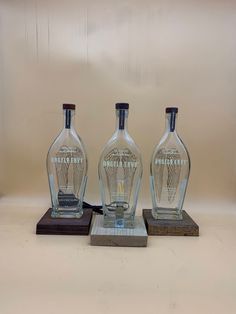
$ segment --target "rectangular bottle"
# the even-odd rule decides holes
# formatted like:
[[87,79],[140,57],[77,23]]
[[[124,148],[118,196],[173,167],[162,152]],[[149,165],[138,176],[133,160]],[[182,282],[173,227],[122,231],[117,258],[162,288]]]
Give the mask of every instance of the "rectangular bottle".
[[182,220],[182,209],[187,187],[190,170],[190,158],[187,150],[176,130],[176,124],[178,108],[174,107],[166,108],[166,129],[164,134],[159,143],[154,150],[151,161],[150,168],[150,182],[153,206],[152,213],[154,219],[169,219]]
[[133,228],[134,226],[134,219],[138,196],[142,174],[142,164],[141,155],[135,143],[129,134],[127,128],[127,123],[129,104],[125,103],[118,103],[116,106],[116,131],[106,145],[101,155],[98,168],[104,216],[104,227]]
[[84,146],[74,127],[75,104],[63,104],[64,120],[64,125],[62,130],[51,146],[47,156],[47,169],[52,205],[52,217],[63,218],[80,218],[83,213],[83,200],[87,179],[87,158]]

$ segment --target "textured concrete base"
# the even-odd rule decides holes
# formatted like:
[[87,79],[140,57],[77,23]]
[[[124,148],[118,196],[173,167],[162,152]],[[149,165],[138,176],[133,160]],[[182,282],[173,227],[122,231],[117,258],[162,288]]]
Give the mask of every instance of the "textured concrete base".
[[98,246],[109,246],[132,247],[146,247],[148,238],[144,222],[142,217],[135,217],[135,228],[131,229],[125,228],[103,228],[103,216],[96,215],[94,221],[91,233],[91,245]]
[[143,209],[143,216],[145,224],[147,228],[148,235],[167,236],[199,236],[199,227],[189,215],[184,211],[182,212],[183,216],[183,220],[164,220],[154,219],[151,212],[151,209]]

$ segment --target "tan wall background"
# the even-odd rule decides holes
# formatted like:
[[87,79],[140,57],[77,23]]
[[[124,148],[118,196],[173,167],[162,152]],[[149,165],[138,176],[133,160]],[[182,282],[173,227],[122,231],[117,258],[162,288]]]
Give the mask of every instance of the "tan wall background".
[[235,201],[236,179],[236,39],[235,35],[236,23],[236,1],[200,0],[154,1],[156,0],[138,1],[130,0],[122,1],[102,0],[98,1],[18,0],[1,0],[0,39],[0,131],[1,151],[0,155],[1,191],[5,199],[16,197],[36,197],[50,202],[45,163],[48,148],[62,126],[61,103],[66,102],[77,103],[77,129],[86,146],[89,160],[89,179],[85,198],[93,202],[100,202],[97,174],[97,166],[100,152],[114,130],[115,117],[114,112],[114,103],[118,101],[130,102],[129,130],[142,152],[144,167],[144,173],[139,205],[151,205],[151,198],[149,192],[149,162],[152,151],[162,135],[164,127],[164,106],[178,105],[180,109],[178,125],[179,132],[191,155],[192,169],[187,201],[216,200],[224,200]]

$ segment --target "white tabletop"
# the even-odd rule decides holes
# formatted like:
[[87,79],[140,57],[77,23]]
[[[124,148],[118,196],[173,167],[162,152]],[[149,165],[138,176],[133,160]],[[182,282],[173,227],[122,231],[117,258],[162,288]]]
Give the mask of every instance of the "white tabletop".
[[217,314],[236,314],[236,212],[234,204],[203,205],[193,204],[192,209],[188,212],[200,226],[200,237],[149,237],[148,248],[94,247],[89,244],[90,239],[86,236],[48,236],[35,234],[35,225],[47,208],[32,206],[19,206],[0,203],[0,314],[77,313],[131,313],[160,314],[171,313],[192,314],[196,313]]

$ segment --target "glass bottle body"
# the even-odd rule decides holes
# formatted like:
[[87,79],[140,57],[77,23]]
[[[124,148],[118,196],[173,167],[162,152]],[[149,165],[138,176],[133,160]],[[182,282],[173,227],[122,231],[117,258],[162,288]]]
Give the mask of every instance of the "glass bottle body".
[[[128,109],[116,109],[117,123],[117,127],[115,132],[112,137],[108,142],[105,147],[100,158],[98,170],[101,194],[104,216],[104,227],[130,228],[134,228],[134,220],[142,174],[142,166],[141,155],[135,143],[128,133],[127,128]],[[127,106],[118,106],[115,108],[127,108]]]
[[190,168],[190,158],[187,149],[178,135],[175,127],[176,123],[177,108],[167,108],[166,119],[166,131],[160,142],[154,150],[151,161],[150,168],[150,182],[153,207],[152,214],[155,219],[161,219],[182,220],[182,209],[184,201],[189,178]]
[[52,207],[52,217],[56,218],[80,218],[83,213],[83,199],[85,191],[87,179],[87,158],[84,146],[79,136],[76,132],[73,125],[74,115],[74,110],[68,109],[64,109],[64,124],[65,126],[50,148],[47,157],[47,167],[49,184],[50,188]]

